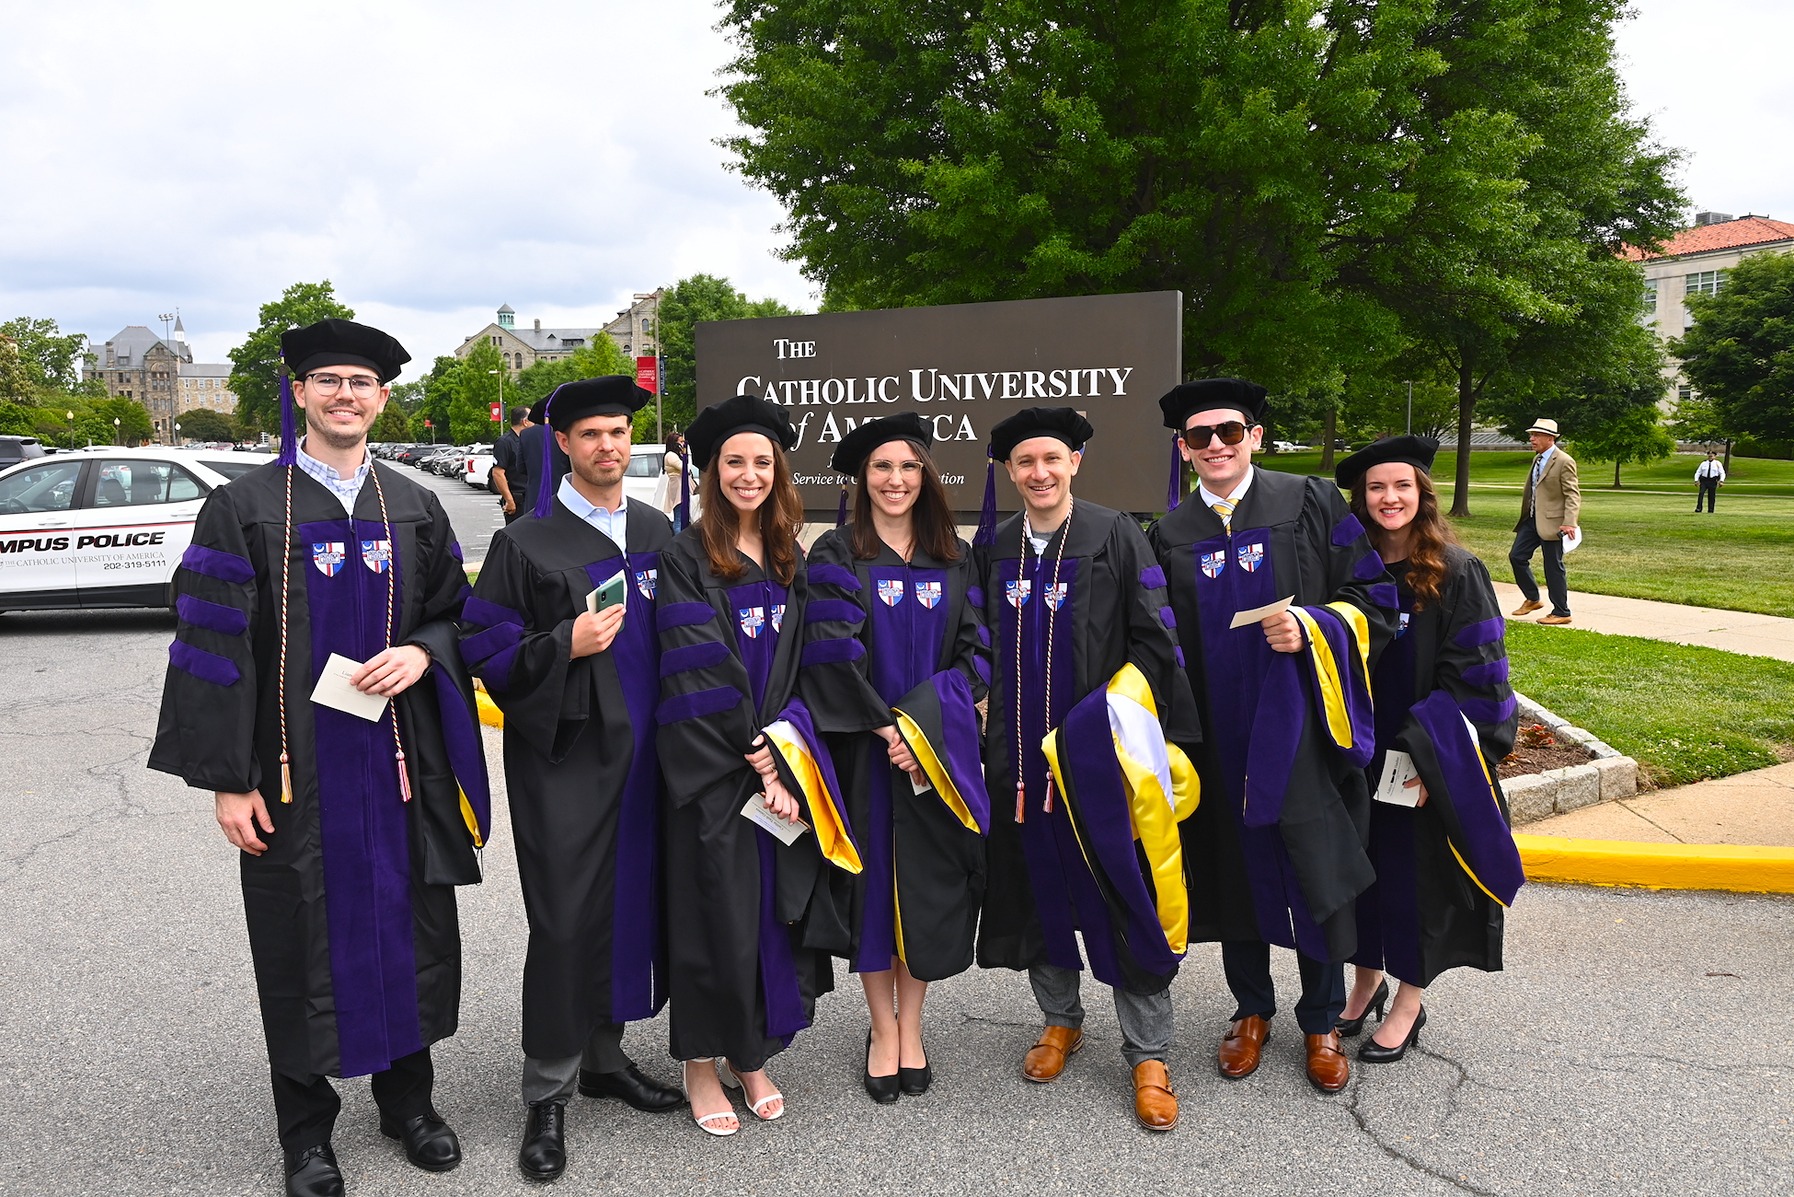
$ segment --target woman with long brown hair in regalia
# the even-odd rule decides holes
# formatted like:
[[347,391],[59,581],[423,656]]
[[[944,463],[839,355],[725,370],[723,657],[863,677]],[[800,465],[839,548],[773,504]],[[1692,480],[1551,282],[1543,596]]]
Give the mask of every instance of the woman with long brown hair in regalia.
[[703,515],[661,551],[656,616],[661,645],[658,750],[668,793],[666,844],[671,1054],[682,1060],[693,1117],[709,1134],[732,1135],[740,1126],[710,1060],[725,1057],[731,1083],[744,1087],[750,1111],[763,1121],[782,1116],[785,1102],[764,1067],[811,1020],[815,996],[833,987],[827,951],[845,946],[829,898],[816,834],[804,834],[787,846],[742,813],[758,793],[777,818],[790,823],[802,813],[799,797],[775,769],[765,731],[787,709],[798,674],[806,583],[797,535],[803,512],[784,453],[797,439],[782,410],[754,395],[740,395],[703,411],[687,432],[692,464],[703,469]]
[[[1357,899],[1358,945],[1354,983],[1338,1027],[1344,1037],[1358,1035],[1373,1010],[1383,1024],[1358,1050],[1362,1062],[1401,1060],[1426,1022],[1422,991],[1445,969],[1466,966],[1497,972],[1502,966],[1503,915],[1524,878],[1495,769],[1514,745],[1517,721],[1504,644],[1504,625],[1485,565],[1458,545],[1440,512],[1429,472],[1439,443],[1429,437],[1401,436],[1378,442],[1340,462],[1335,477],[1397,585],[1401,624],[1372,672],[1376,754],[1368,770],[1372,796],[1369,850],[1377,881]],[[1402,982],[1383,1019],[1389,992],[1384,971]]]
[[970,966],[984,882],[984,836],[989,826],[989,804],[983,784],[976,703],[984,694],[990,670],[980,609],[966,598],[971,584],[969,547],[957,537],[952,511],[928,451],[933,427],[913,412],[862,423],[840,442],[830,467],[852,478],[852,521],[820,536],[808,556],[810,590],[801,686],[830,747],[864,865],[853,884],[851,969],[860,975],[871,1017],[863,1086],[882,1105],[925,1092],[933,1079],[921,1034],[921,1012],[928,982],[959,974]]

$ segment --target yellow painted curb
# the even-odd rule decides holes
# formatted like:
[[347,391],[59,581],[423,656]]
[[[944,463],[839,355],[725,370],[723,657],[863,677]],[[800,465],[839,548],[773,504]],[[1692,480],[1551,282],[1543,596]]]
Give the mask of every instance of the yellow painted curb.
[[1644,843],[1514,834],[1528,880],[1610,886],[1761,893],[1794,893],[1794,848],[1754,846]]
[[476,689],[475,694],[479,716],[481,723],[489,727],[502,728],[504,724],[504,718],[502,713],[496,705],[482,689]]

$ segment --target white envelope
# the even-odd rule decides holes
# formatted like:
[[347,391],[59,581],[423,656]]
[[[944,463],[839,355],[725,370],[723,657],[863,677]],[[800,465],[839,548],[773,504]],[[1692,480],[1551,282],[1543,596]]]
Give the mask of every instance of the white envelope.
[[766,805],[764,793],[753,794],[741,810],[741,815],[763,828],[786,845],[792,844],[810,828],[801,820],[787,821],[774,814]]
[[1292,605],[1293,595],[1253,609],[1237,612],[1232,618],[1229,627],[1233,629],[1261,623],[1265,618],[1285,611]]
[[380,719],[389,700],[384,696],[365,693],[351,684],[349,679],[363,664],[340,654],[332,653],[320,674],[311,696],[312,701],[372,722]]
[[1420,787],[1409,787],[1406,783],[1419,775],[1410,754],[1392,749],[1386,752],[1384,766],[1373,797],[1375,801],[1416,808],[1420,795]]

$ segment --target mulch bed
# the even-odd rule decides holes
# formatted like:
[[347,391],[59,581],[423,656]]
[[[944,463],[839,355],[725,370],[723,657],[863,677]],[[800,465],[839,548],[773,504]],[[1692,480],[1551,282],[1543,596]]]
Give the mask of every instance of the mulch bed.
[[1497,774],[1503,779],[1588,763],[1596,758],[1584,745],[1571,742],[1558,741],[1548,735],[1541,738],[1529,737],[1523,734],[1514,751],[1500,762]]

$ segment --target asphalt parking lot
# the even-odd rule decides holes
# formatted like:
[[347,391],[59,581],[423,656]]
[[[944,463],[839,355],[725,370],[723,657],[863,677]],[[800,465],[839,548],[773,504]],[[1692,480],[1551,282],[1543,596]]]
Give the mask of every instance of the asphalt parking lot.
[[[1306,1084],[1294,1021],[1278,1019],[1261,1071],[1240,1083],[1216,1075],[1212,1051],[1231,1011],[1212,945],[1194,947],[1173,989],[1179,1028],[1169,1067],[1182,1096],[1182,1125],[1166,1136],[1135,1129],[1113,1010],[1100,989],[1087,988],[1090,1042],[1055,1085],[1026,1085],[1017,1072],[1037,1020],[1023,977],[976,971],[933,987],[926,1021],[937,1086],[927,1095],[878,1108],[858,1088],[865,1017],[856,981],[842,971],[812,1027],[772,1067],[791,1104],[786,1117],[723,1140],[703,1136],[681,1112],[652,1116],[577,1097],[569,1119],[570,1164],[559,1191],[787,1193],[798,1191],[1169,1193],[1788,1194],[1794,1182],[1794,899],[1528,886],[1511,916],[1505,974],[1448,973],[1433,989],[1419,1051],[1401,1064],[1359,1068],[1345,1094],[1323,1097]],[[215,827],[209,797],[144,768],[173,621],[165,611],[0,614],[0,939],[7,947],[0,1017],[0,1194],[276,1194],[281,1174],[232,851]],[[520,980],[525,924],[502,797],[484,884],[461,891],[466,975],[459,1035],[438,1047],[438,1106],[461,1133],[467,1162],[447,1176],[415,1171],[377,1130],[365,1080],[347,1082],[336,1143],[352,1194],[531,1193],[515,1171]],[[493,499],[458,482],[424,479],[442,494],[471,562],[500,522]],[[673,1080],[662,1021],[632,1027],[625,1044],[652,1073]],[[497,732],[486,731],[488,755],[501,796]],[[1294,965],[1280,952],[1278,982],[1293,994]]]

